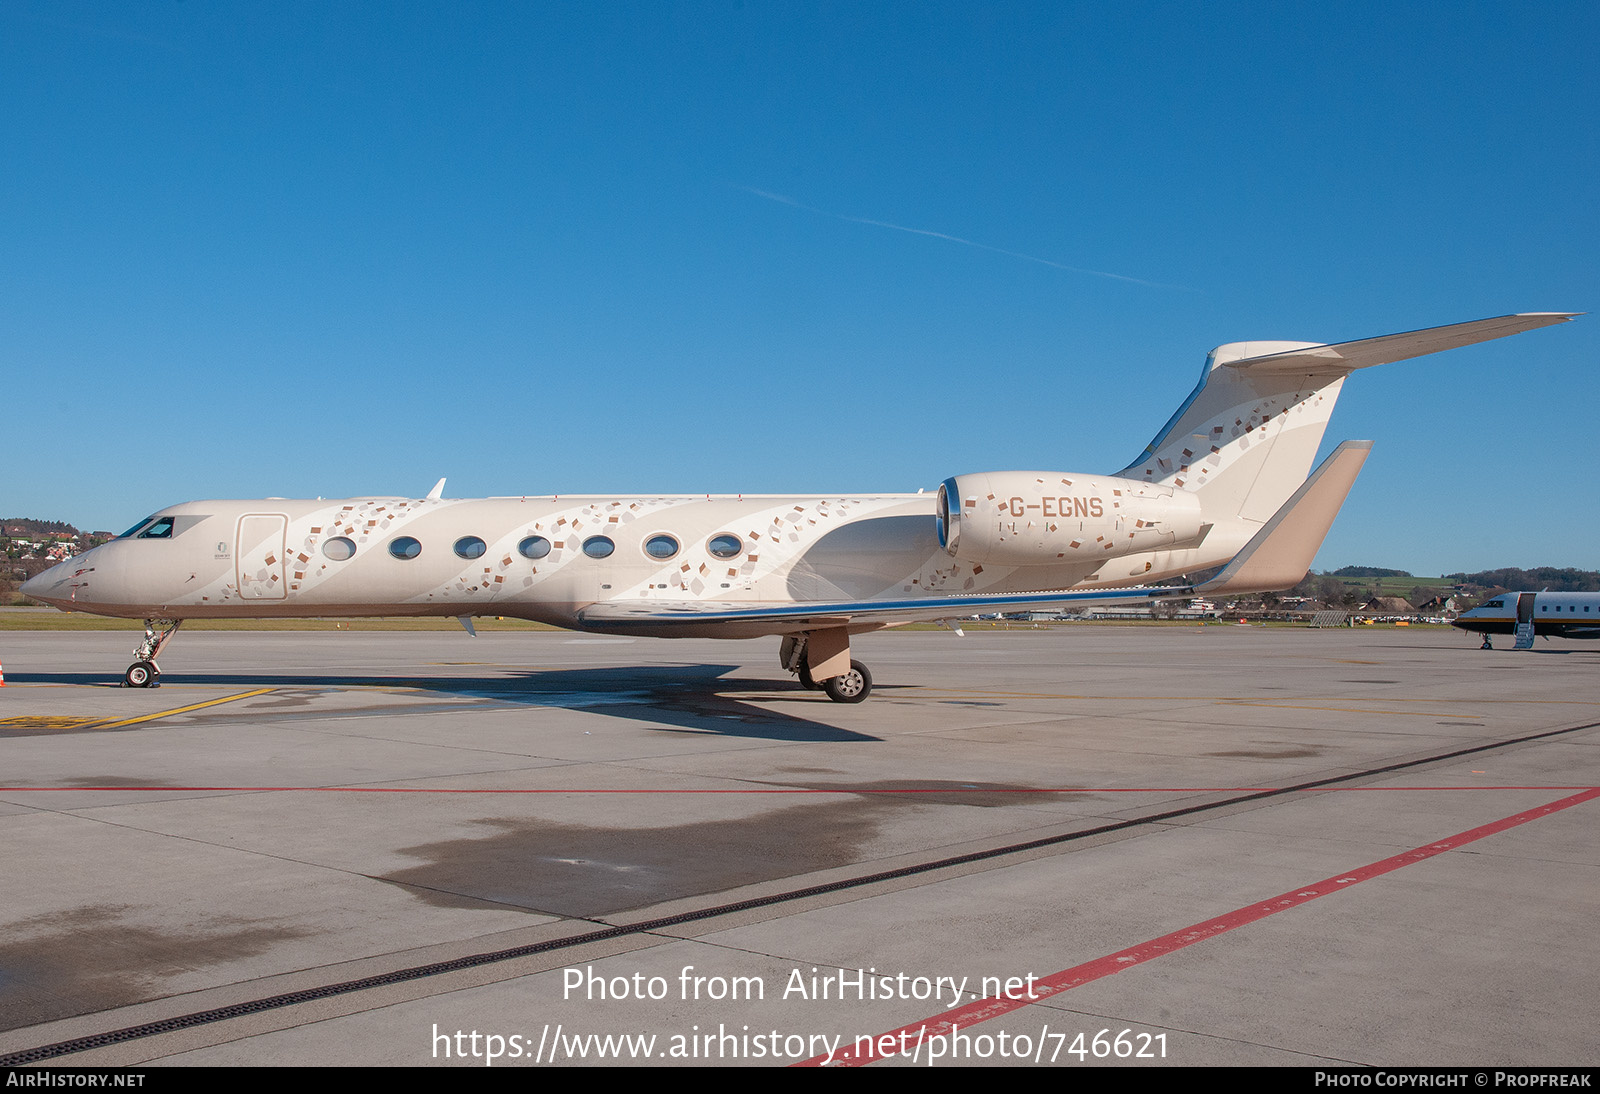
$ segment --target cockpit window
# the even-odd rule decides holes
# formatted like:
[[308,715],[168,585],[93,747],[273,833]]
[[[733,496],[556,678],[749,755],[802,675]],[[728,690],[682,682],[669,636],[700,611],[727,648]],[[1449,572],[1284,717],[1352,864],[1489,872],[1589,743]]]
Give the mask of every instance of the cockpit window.
[[137,532],[151,522],[153,518],[145,518],[117,537],[119,539],[130,538]]
[[144,539],[163,539],[171,537],[175,523],[173,517],[160,517],[151,522],[148,527],[139,533],[137,538]]

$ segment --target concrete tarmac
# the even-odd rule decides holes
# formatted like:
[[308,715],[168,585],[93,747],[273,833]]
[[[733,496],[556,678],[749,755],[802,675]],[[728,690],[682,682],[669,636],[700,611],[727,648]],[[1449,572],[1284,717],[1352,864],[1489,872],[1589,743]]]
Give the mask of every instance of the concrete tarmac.
[[856,639],[877,689],[858,707],[800,689],[776,664],[776,642],[643,641],[545,633],[181,633],[164,653],[161,689],[117,688],[134,635],[36,632],[0,634],[0,856],[0,1062],[92,1065],[782,1063],[853,1057],[880,1064],[1592,1066],[1599,1062],[1596,915],[1600,892],[1600,643],[1540,642],[1535,652],[1484,651],[1455,631],[1075,626],[968,634],[893,632]]

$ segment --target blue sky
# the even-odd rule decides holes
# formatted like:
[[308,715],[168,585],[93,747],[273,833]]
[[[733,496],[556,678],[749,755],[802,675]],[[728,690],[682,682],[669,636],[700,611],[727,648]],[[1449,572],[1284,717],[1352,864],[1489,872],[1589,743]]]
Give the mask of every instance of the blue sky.
[[[0,371],[12,434],[0,510],[117,531],[160,506],[192,498],[423,493],[443,474],[449,495],[660,492],[864,492],[930,489],[952,473],[1019,468],[1108,473],[1128,463],[1190,389],[1211,346],[1247,338],[1339,341],[1519,311],[1594,311],[1600,304],[1600,6],[1481,4],[417,4],[11,3],[0,9]],[[1315,565],[1385,564],[1424,574],[1506,565],[1600,566],[1593,441],[1600,410],[1600,314],[1560,327],[1356,374],[1347,384],[1327,440],[1373,438],[1376,449]]]

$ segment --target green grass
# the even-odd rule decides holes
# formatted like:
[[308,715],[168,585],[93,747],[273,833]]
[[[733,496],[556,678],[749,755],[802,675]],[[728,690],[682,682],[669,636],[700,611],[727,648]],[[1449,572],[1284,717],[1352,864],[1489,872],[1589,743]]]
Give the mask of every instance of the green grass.
[[1420,587],[1429,590],[1429,596],[1450,596],[1453,591],[1453,583],[1441,577],[1387,577],[1383,578],[1339,578],[1347,587],[1370,591],[1376,584],[1379,596],[1395,596],[1409,598],[1412,590]]

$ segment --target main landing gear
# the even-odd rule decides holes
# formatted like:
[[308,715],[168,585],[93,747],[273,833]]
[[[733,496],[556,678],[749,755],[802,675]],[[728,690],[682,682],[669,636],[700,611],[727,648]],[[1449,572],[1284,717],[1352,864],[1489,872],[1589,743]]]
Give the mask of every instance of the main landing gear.
[[809,690],[823,690],[833,702],[858,703],[866,699],[872,688],[872,675],[864,663],[849,659],[848,632],[842,627],[796,635],[785,636],[780,647],[780,664],[785,670],[796,673],[802,686]]
[[1493,648],[1490,635],[1486,632],[1484,635],[1483,642],[1479,649],[1492,650]]
[[823,689],[832,701],[844,703],[857,703],[863,701],[871,691],[872,681],[870,672],[863,662],[852,660],[848,671],[844,673],[830,678],[824,682]]
[[159,687],[160,669],[155,660],[164,646],[175,634],[181,625],[182,619],[147,619],[144,639],[134,651],[135,661],[125,672],[122,687]]

